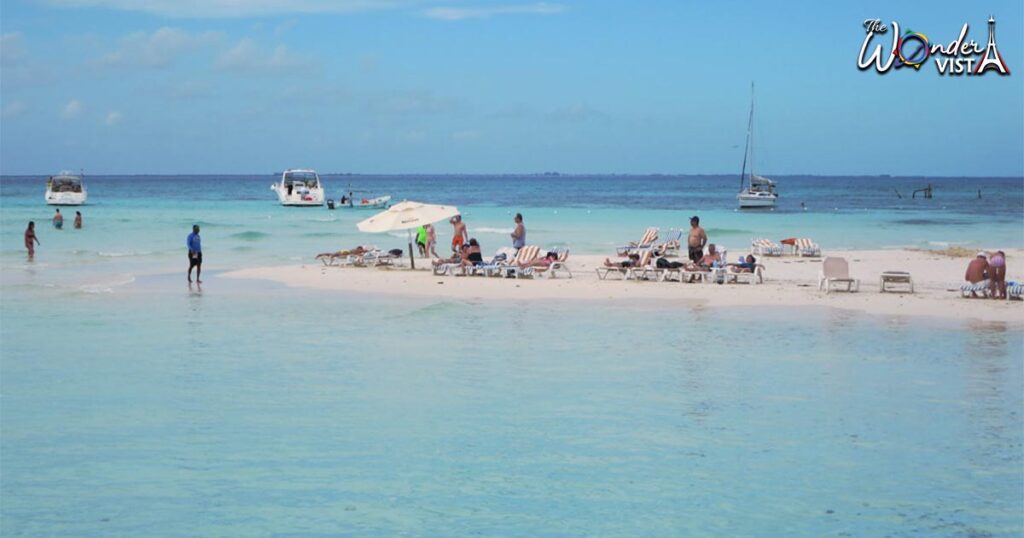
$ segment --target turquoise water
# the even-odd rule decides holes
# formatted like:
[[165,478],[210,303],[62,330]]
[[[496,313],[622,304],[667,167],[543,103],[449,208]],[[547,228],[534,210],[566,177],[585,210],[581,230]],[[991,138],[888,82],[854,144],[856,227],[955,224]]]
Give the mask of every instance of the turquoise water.
[[[53,230],[37,179],[0,179],[0,534],[6,536],[662,535],[1017,536],[1024,532],[1024,329],[1019,325],[862,316],[838,310],[657,308],[631,303],[412,301],[297,290],[217,276],[223,269],[308,262],[314,253],[371,241],[390,248],[404,244],[403,236],[357,234],[354,223],[370,213],[277,207],[265,178],[95,178],[83,230]],[[864,180],[860,190],[829,178],[790,178],[783,207],[772,213],[738,213],[720,188],[728,178],[456,178],[355,178],[381,193],[459,205],[486,250],[504,245],[514,211],[523,210],[532,242],[598,254],[639,236],[645,226],[682,227],[691,213],[700,213],[712,239],[737,251],[753,236],[813,236],[825,249],[909,246],[1023,246],[1024,184],[1018,179],[933,179],[939,199],[906,201],[885,193],[894,183],[901,192],[921,179]],[[184,238],[195,221],[202,225],[206,267],[203,290],[184,286]],[[29,219],[36,220],[42,245],[27,263],[20,236]]]
[[178,285],[176,276],[138,280],[109,294],[20,286],[5,289],[0,329],[3,344],[0,532],[4,535],[470,535],[906,535],[961,536],[1018,535],[1022,530],[1022,332],[999,324],[929,323],[820,311],[648,309],[628,305],[506,304],[386,300],[285,290],[210,277],[201,293]]

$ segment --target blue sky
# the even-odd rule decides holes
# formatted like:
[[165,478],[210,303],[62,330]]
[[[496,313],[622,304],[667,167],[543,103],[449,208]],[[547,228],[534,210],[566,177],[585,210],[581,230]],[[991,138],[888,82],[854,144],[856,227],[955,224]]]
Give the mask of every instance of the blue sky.
[[[741,163],[752,79],[757,85],[757,170],[767,174],[1024,175],[1024,17],[1021,2],[831,3],[682,2],[399,0],[2,0],[0,87],[0,173],[44,175],[66,167],[94,173],[268,173],[288,167],[314,167],[323,172],[400,173],[737,173]],[[989,13],[996,17],[999,50],[1012,72],[1011,76],[940,77],[933,63],[881,75],[856,69],[865,18],[894,20],[943,44],[955,39],[963,22],[971,23],[969,38],[985,43]],[[888,35],[875,41],[889,49]]]

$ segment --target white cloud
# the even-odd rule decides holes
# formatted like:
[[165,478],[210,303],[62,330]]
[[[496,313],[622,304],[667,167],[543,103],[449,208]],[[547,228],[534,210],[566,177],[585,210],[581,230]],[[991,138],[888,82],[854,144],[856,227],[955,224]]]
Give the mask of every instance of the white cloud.
[[23,42],[23,35],[19,32],[4,33],[0,38],[0,62],[5,64],[17,62],[25,58],[26,52]]
[[63,108],[61,116],[64,120],[69,120],[77,118],[81,113],[83,109],[81,102],[76,99],[71,99]]
[[295,19],[290,19],[282,22],[277,25],[274,29],[274,33],[276,36],[280,36],[286,33],[294,27],[295,27],[298,21]]
[[114,67],[133,67],[137,66],[155,68],[161,68],[169,66],[180,56],[217,41],[221,35],[215,32],[191,33],[176,28],[164,27],[151,33],[135,32],[127,35],[121,39],[118,48],[99,59],[99,65]]
[[424,15],[430,18],[451,21],[478,18],[488,18],[499,15],[518,14],[540,14],[544,15],[561,13],[567,9],[564,5],[539,2],[531,4],[495,5],[480,7],[433,7],[425,10]]
[[413,7],[422,4],[422,0],[42,0],[53,6],[74,8],[89,7],[145,12],[169,17],[216,18],[265,16],[286,14],[351,13]]
[[11,118],[15,117],[23,112],[27,110],[27,106],[23,103],[19,101],[15,101],[4,105],[2,111],[0,113],[0,117],[7,118]]
[[116,125],[122,121],[123,116],[120,112],[116,111],[112,111],[107,114],[104,123],[108,126],[112,126]]
[[243,38],[233,46],[222,52],[215,63],[215,68],[220,71],[227,72],[272,73],[277,73],[306,68],[315,64],[310,57],[290,52],[285,45],[278,46],[269,53],[263,50],[251,38]]

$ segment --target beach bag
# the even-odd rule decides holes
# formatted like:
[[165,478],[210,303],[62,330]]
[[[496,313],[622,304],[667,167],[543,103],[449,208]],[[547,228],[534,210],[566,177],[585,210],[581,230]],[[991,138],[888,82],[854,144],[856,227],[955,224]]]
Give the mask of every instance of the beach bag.
[[392,249],[388,251],[391,256],[399,258],[402,257],[404,251],[396,248],[397,249]]

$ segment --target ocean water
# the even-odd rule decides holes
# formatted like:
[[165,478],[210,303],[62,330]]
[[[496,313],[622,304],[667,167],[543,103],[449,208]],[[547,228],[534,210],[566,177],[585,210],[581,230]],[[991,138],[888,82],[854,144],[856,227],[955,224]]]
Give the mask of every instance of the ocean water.
[[[690,215],[699,214],[711,240],[736,252],[749,247],[751,238],[811,237],[825,249],[910,247],[941,248],[951,245],[991,248],[1024,247],[1024,178],[890,178],[780,177],[781,203],[776,212],[735,210],[735,176],[620,176],[604,177],[486,176],[323,176],[323,182],[331,199],[353,189],[360,196],[391,195],[395,198],[456,205],[462,211],[471,233],[488,253],[508,244],[514,213],[523,212],[530,241],[546,247],[565,246],[578,253],[607,253],[615,246],[639,239],[646,227],[687,228]],[[45,178],[3,176],[0,181],[0,267],[23,267],[24,251],[21,235],[29,219],[36,221],[40,242],[36,268],[45,263],[52,275],[69,266],[76,276],[95,268],[99,274],[159,272],[184,263],[183,243],[193,223],[201,224],[206,268],[227,269],[240,266],[294,263],[320,253],[370,243],[387,248],[401,248],[407,244],[405,233],[361,234],[354,224],[373,213],[369,210],[280,207],[268,186],[276,178],[270,176],[86,177],[90,204],[82,208],[86,231],[54,230],[48,223],[54,211],[42,203]],[[936,188],[933,200],[909,199],[910,191],[930,183]],[[440,253],[451,237],[450,225],[438,224]],[[75,207],[62,210],[73,216]]]
[[[793,536],[1020,536],[1024,531],[1024,329],[1021,324],[869,316],[834,309],[664,307],[632,303],[409,300],[300,290],[218,276],[236,267],[309,262],[313,253],[363,243],[402,247],[403,235],[359,235],[354,224],[370,211],[278,208],[265,178],[235,177],[89,178],[84,230],[50,228],[39,178],[0,178],[0,536],[666,535]],[[393,177],[326,176],[333,199],[351,182],[355,191],[458,205],[486,250],[505,244],[514,211],[524,211],[531,241],[597,253],[639,236],[645,226],[682,227],[692,212],[700,214],[713,240],[738,249],[754,237],[812,236],[827,249],[872,247],[1023,246],[1024,184],[1018,179],[784,178],[782,206],[774,213],[733,211],[731,178]],[[206,267],[202,289],[184,284],[184,238],[195,221],[202,225]],[[26,262],[20,234],[34,218],[42,244],[33,263]],[[923,182],[932,182],[937,197],[928,201],[891,197]]]

